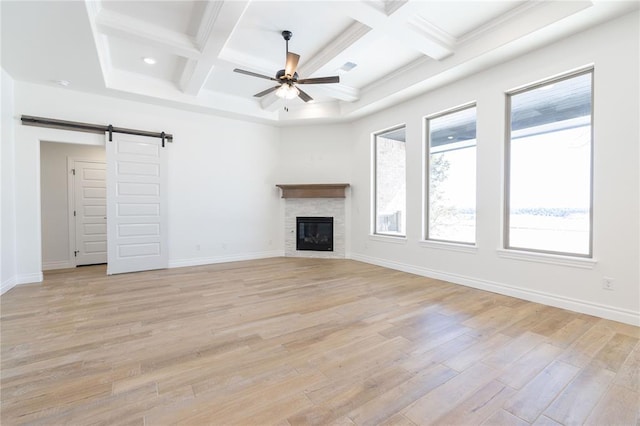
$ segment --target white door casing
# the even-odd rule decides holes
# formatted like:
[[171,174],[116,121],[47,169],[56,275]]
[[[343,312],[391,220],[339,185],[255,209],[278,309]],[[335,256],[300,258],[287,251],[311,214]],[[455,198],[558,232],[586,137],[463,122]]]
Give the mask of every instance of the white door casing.
[[167,171],[167,149],[159,138],[113,133],[111,142],[106,134],[107,174],[107,209],[108,259],[107,274],[114,274],[166,268],[168,263]]
[[74,161],[73,171],[74,191],[74,206],[73,217],[75,225],[75,246],[74,257],[76,266],[81,265],[107,263],[106,177],[106,164],[102,162]]

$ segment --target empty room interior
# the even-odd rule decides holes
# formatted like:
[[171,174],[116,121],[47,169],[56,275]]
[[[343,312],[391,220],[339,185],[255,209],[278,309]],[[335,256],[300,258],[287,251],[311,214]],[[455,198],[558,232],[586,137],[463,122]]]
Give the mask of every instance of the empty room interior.
[[1,1],[0,397],[1,424],[254,425],[638,425],[640,416],[640,5],[637,1],[236,0],[126,1],[112,0]]

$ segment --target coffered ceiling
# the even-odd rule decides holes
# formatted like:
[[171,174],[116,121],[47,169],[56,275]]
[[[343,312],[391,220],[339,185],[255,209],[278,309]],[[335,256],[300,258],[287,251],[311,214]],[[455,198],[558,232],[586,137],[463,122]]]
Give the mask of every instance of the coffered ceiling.
[[[637,1],[541,1],[533,0],[489,1],[374,0],[274,1],[252,0],[200,1],[3,1],[2,6],[2,66],[14,79],[52,85],[68,83],[65,88],[201,111],[273,122],[298,122],[302,120],[348,120],[383,108],[638,8]],[[284,68],[286,53],[282,30],[294,32],[288,48],[301,56],[298,69],[300,78],[340,75],[340,84],[305,85],[304,90],[315,99],[307,104],[298,98],[285,101],[272,93],[259,99],[253,95],[274,85],[270,81],[233,72],[235,67],[269,76]],[[156,64],[148,65],[142,58],[153,58]]]

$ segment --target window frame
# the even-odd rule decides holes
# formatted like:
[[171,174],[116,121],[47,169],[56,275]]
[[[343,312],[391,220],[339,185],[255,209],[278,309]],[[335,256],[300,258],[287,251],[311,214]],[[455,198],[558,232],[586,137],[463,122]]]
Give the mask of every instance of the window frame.
[[[589,66],[548,78],[505,92],[505,129],[504,152],[504,191],[502,240],[503,250],[524,253],[557,256],[571,258],[594,259],[593,244],[594,186],[594,147],[595,143],[594,130],[595,102],[594,103],[595,72],[594,65]],[[590,159],[589,166],[590,170],[589,189],[589,233],[588,254],[577,253],[511,246],[509,243],[510,237],[510,203],[511,181],[511,139],[512,127],[511,123],[512,105],[511,99],[515,95],[538,89],[544,86],[578,77],[587,74],[591,74],[590,100],[591,104],[590,119]]]
[[[405,158],[405,170],[407,165],[406,150],[406,122],[371,133],[371,156],[372,160],[371,175],[371,219],[370,236],[375,237],[388,238],[402,240],[407,239],[407,222],[406,218],[407,208],[405,199],[405,217],[403,218],[405,222],[405,230],[404,234],[396,233],[386,233],[378,232],[377,228],[378,210],[377,200],[378,190],[378,181],[377,177],[378,165],[378,160],[377,147],[378,137],[404,128],[405,130]],[[407,182],[406,169],[405,171],[404,184],[406,193]]]
[[[423,229],[422,234],[423,238],[423,242],[447,245],[452,245],[473,248],[477,247],[477,237],[478,233],[477,218],[477,193],[478,161],[477,150],[478,146],[477,139],[477,101],[474,100],[433,114],[424,117],[423,121],[424,125],[424,152],[423,159],[424,163],[423,182],[424,186],[423,195]],[[474,231],[474,242],[469,242],[431,238],[429,234],[430,226],[430,191],[431,159],[430,120],[465,110],[471,108],[476,108],[476,137],[475,141],[476,155],[475,161],[476,167],[476,172],[475,181],[476,185],[475,194],[476,215]]]

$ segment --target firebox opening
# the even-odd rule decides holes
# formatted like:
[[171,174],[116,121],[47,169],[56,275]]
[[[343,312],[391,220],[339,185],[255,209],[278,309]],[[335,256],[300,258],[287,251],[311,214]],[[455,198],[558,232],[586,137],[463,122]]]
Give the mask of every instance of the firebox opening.
[[323,251],[333,251],[333,217],[296,217],[296,250]]

